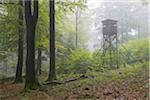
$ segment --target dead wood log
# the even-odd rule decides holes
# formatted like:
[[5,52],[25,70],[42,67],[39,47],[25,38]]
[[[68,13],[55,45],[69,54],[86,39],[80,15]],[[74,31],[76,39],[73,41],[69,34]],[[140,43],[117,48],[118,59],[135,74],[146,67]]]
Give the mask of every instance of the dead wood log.
[[82,79],[88,78],[88,76],[82,75],[79,77],[70,79],[63,81],[59,81],[55,80],[51,82],[47,82],[44,84],[42,85],[51,85],[49,84],[54,85],[59,85],[68,83]]

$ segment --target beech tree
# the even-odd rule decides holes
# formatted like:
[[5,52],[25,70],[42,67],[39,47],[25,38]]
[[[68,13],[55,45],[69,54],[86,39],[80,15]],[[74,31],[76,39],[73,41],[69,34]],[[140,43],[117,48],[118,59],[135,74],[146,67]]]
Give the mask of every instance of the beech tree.
[[18,59],[16,72],[15,83],[22,82],[22,74],[23,60],[23,1],[21,0],[19,0],[19,5],[18,10],[19,8],[18,22]]
[[55,14],[54,16],[55,8],[54,7],[55,3],[54,5],[55,1],[54,0],[50,0],[50,61],[49,65],[50,63],[49,68],[49,72],[48,81],[52,81],[56,79],[55,66]]
[[26,64],[26,75],[25,88],[32,89],[36,89],[38,85],[38,81],[36,76],[35,67],[35,34],[36,26],[38,19],[38,0],[34,0],[33,3],[34,1],[34,8],[33,6],[34,10],[32,15],[31,6],[31,1],[33,0],[26,0],[25,3],[25,12],[26,28],[27,33],[26,35],[27,41],[26,39],[27,45],[27,49]]

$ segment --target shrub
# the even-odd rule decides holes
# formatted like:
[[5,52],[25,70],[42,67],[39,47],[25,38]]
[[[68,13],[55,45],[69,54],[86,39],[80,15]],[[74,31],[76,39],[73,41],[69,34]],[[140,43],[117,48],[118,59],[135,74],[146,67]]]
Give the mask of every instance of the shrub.
[[80,49],[72,51],[70,55],[69,54],[68,58],[65,63],[66,65],[63,69],[70,73],[71,73],[71,72],[80,74],[85,73],[86,73],[86,71],[90,68],[91,64],[91,57],[92,59],[91,54],[88,50],[81,50]]

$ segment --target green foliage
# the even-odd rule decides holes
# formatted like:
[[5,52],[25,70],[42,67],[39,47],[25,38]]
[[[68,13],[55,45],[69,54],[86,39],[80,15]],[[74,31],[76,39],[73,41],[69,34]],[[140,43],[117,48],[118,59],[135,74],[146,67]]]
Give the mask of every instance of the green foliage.
[[122,57],[122,60],[126,61],[129,65],[131,63],[141,62],[145,60],[148,61],[149,59],[149,40],[147,37],[146,39],[144,38],[145,39],[133,40],[129,41],[127,44],[123,44],[124,46],[125,47],[120,46],[121,53],[124,54],[124,57]]
[[[110,56],[109,51],[106,51],[105,58],[102,54],[102,51],[101,51],[98,49],[94,51],[92,55],[92,61],[93,69],[95,70],[99,70],[103,71],[105,69],[115,69],[116,67],[116,59],[117,61],[115,53],[112,53],[112,65],[110,66],[109,64],[110,60]],[[102,67],[102,57],[105,61],[105,63]]]
[[17,24],[18,26],[17,21],[17,19],[18,15],[17,17],[18,8],[17,10],[18,6],[16,5],[4,5],[6,6],[1,6],[1,9],[5,10],[4,11],[4,12],[0,17],[0,24],[1,22],[0,27],[0,51],[5,51],[5,52],[9,51],[13,51],[16,50],[17,42],[17,33],[16,35],[18,27]]
[[[7,58],[7,55],[8,57],[10,52],[14,52],[16,53],[18,46],[18,12],[19,14],[18,9],[20,7],[17,3],[19,2],[15,1],[17,2],[13,4],[6,4],[2,5],[1,3],[0,8],[0,10],[4,11],[3,12],[2,14],[1,12],[0,20],[0,24],[1,22],[0,27],[0,53],[1,51],[0,56],[0,60],[2,57],[2,60],[6,60],[3,58]],[[25,28],[23,25],[23,32],[25,32]],[[23,34],[24,36],[26,35],[24,34]]]
[[44,0],[40,0],[39,7],[39,17],[37,26],[36,30],[37,28],[36,33],[36,47],[39,48],[44,48],[48,49],[49,45],[49,36],[48,38],[49,30],[49,10],[48,5],[49,7],[48,2],[47,0],[42,1]]
[[[131,65],[135,63],[137,63],[147,61],[149,60],[149,40],[148,38],[144,38],[142,39],[134,40],[130,40],[128,43],[122,44],[119,45],[119,57],[118,55],[119,63],[119,67],[123,67]],[[101,67],[102,61],[102,55],[101,51],[97,50],[95,50],[92,55],[92,68],[96,70],[103,70],[107,68],[108,69],[112,68],[115,65],[116,61],[117,60],[115,55],[112,56],[113,61],[113,65],[111,66],[109,66],[109,52],[106,52],[106,54],[105,59],[108,65],[102,66]]]
[[92,53],[92,64],[95,69],[100,67],[101,65],[102,59],[101,58],[101,54],[102,54],[98,49],[96,50]]
[[[68,38],[70,32],[73,32],[69,29],[73,29],[73,28],[67,17],[67,15],[73,14],[77,6],[78,8],[84,9],[86,7],[85,4],[86,2],[83,0],[79,0],[78,2],[68,1],[70,0],[66,0],[60,1],[62,0],[56,0],[55,3],[55,28],[56,46],[57,49],[61,50],[59,47],[63,47],[61,51],[65,50],[63,48],[66,47],[67,42],[65,41],[61,41],[62,36],[62,34],[65,39]],[[37,48],[42,47],[47,48],[45,49],[49,50],[49,6],[49,0],[40,0],[39,7],[39,16],[37,28],[36,35],[36,46]]]
[[148,76],[149,67],[149,63],[147,60],[146,62],[134,64],[131,66],[122,68],[115,70],[105,70],[103,73],[94,71],[89,71],[87,74],[87,75],[95,77],[94,79],[95,81],[99,81],[104,85],[105,85],[112,82],[121,83],[125,81],[125,80],[127,81],[131,79],[135,79],[133,78],[140,80],[144,79],[143,78],[143,77],[148,78],[149,74]]
[[[63,70],[67,72],[68,74],[68,72],[71,73],[84,73],[90,68],[91,64],[91,58],[92,60],[91,53],[89,51],[85,50],[82,50],[78,49],[73,51],[72,51],[70,55],[69,55],[67,59],[64,63],[65,63],[65,67],[64,65]],[[62,68],[61,66],[60,70]]]

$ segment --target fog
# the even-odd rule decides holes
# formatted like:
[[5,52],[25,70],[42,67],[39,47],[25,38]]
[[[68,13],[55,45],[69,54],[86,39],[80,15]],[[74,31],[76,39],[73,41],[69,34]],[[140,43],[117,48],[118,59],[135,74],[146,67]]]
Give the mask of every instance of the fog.
[[81,14],[85,15],[87,14],[89,15],[90,23],[88,27],[90,39],[89,37],[88,42],[88,49],[92,51],[96,49],[101,47],[102,41],[102,25],[101,21],[105,20],[106,19],[112,19],[117,21],[118,28],[118,32],[117,32],[119,40],[120,41],[123,43],[127,42],[130,40],[134,39],[143,38],[149,36],[148,34],[149,24],[150,21],[148,15],[149,10],[149,5],[144,2],[143,2],[140,0],[88,0],[87,3],[87,5],[88,9]]

